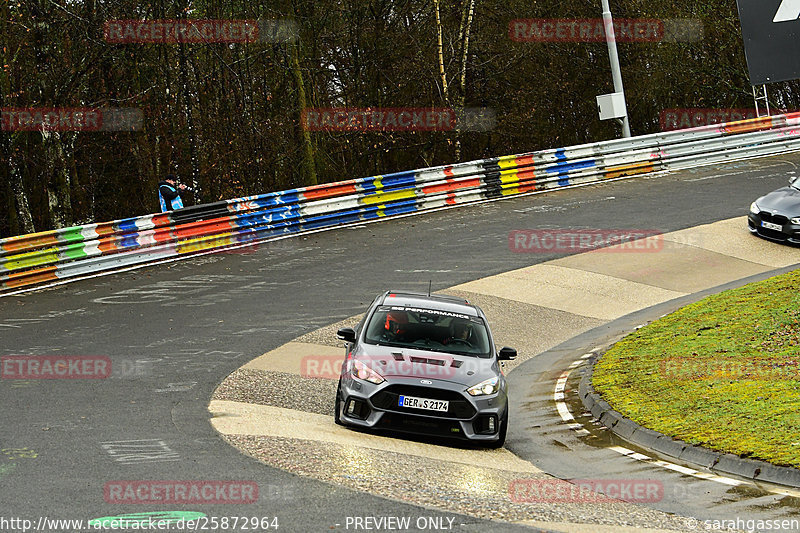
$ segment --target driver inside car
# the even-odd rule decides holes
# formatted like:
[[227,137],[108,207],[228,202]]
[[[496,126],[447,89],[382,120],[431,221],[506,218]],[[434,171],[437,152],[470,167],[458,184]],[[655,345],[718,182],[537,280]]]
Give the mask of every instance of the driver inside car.
[[391,311],[387,314],[384,326],[383,338],[390,341],[401,340],[402,341],[408,330],[408,319],[406,313],[401,311]]
[[470,323],[462,320],[453,320],[450,326],[450,336],[442,343],[446,345],[454,343],[470,344],[469,339],[470,341],[472,330]]

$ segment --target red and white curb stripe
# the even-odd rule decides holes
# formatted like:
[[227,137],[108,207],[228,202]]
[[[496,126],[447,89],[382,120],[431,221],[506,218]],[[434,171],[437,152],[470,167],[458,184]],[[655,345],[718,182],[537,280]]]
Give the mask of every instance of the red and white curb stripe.
[[[800,491],[789,489],[760,487],[754,483],[701,471],[654,458],[634,451],[621,446],[611,446],[606,448],[631,459],[701,479],[712,481],[731,486],[752,486],[773,494],[795,497],[800,497]],[[565,424],[579,436],[587,436],[591,434],[582,424],[576,422],[565,401],[566,384],[573,370],[586,362],[595,353],[588,353],[569,365],[568,369],[561,373],[556,382],[553,398],[558,412]],[[608,429],[603,426],[602,429]]]

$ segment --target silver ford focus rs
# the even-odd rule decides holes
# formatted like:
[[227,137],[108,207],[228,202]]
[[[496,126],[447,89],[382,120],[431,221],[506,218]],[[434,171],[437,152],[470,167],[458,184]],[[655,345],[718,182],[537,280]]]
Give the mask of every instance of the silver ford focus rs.
[[517,351],[506,347],[497,352],[483,310],[461,298],[389,291],[377,297],[355,329],[343,328],[338,331],[338,337],[348,343],[335,401],[335,420],[338,424],[361,428],[381,429],[421,435],[458,438],[483,443],[490,447],[501,447],[505,441],[508,423],[507,385],[499,361],[515,359]]

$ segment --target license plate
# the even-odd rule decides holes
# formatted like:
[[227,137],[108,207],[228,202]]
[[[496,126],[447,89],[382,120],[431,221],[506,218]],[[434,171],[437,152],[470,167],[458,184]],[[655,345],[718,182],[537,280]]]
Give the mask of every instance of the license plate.
[[399,398],[399,406],[402,407],[419,409],[443,412],[447,412],[449,407],[449,402],[445,401],[421,398],[400,395]]
[[782,231],[783,228],[782,225],[764,221],[761,222],[763,228],[769,229],[777,231]]

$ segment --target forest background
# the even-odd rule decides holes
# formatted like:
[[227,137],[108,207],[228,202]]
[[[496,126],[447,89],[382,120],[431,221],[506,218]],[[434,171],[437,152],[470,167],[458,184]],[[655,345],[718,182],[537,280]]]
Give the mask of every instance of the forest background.
[[[3,39],[0,78],[0,108],[132,108],[142,111],[139,131],[16,131],[5,127],[0,136],[0,237],[158,212],[156,185],[168,173],[176,173],[185,184],[197,184],[197,201],[201,203],[328,182],[609,139],[621,135],[616,121],[599,121],[595,96],[613,92],[606,42],[519,42],[510,30],[517,19],[585,19],[602,17],[598,1],[476,0],[257,0],[201,1],[5,0],[0,8]],[[689,38],[619,42],[618,47],[633,135],[660,132],[664,111],[678,108],[741,109],[754,107],[735,1],[611,0],[615,19],[690,19],[701,32]],[[496,118],[491,128],[481,131],[311,131],[303,127],[303,109],[338,108],[485,108]],[[157,44],[111,42],[103,34],[108,20],[215,19],[289,21],[298,38],[254,42]],[[800,109],[800,81],[769,85],[771,106],[786,110]]]

